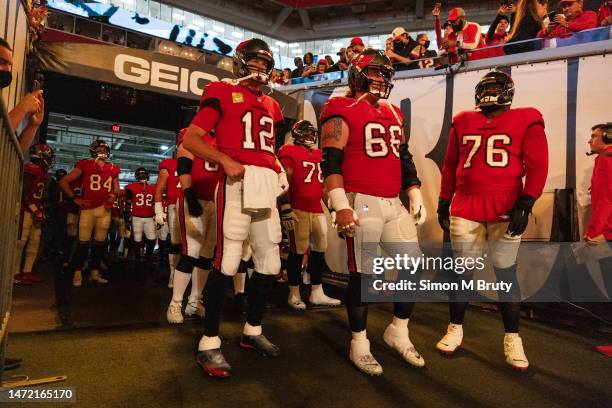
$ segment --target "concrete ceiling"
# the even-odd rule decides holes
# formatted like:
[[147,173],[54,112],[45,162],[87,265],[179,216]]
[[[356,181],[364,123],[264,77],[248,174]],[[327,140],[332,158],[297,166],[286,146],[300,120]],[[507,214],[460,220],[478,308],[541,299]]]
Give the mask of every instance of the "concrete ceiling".
[[[397,26],[403,26],[410,31],[433,30],[433,20],[431,13],[434,1],[428,0],[362,0],[358,2],[339,0],[239,0],[232,1],[216,0],[164,0],[165,3],[227,23],[289,42],[348,37],[358,34],[363,35],[389,33]],[[461,6],[465,8],[468,20],[490,25],[495,16],[500,1],[454,0],[443,4],[443,19],[452,7]]]

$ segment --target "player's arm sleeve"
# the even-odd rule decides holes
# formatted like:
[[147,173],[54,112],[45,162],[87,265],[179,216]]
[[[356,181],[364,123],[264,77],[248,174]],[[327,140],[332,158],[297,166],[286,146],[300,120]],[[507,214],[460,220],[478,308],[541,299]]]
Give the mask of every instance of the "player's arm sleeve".
[[538,121],[528,127],[523,143],[523,158],[525,169],[525,184],[522,195],[528,195],[537,200],[542,194],[547,178],[548,172],[548,147],[543,121]]
[[588,224],[586,232],[586,236],[590,238],[594,238],[606,232],[606,226],[612,214],[612,159],[602,161],[601,165],[602,169],[594,168],[594,176],[592,180],[591,204],[592,206],[591,217]]
[[418,176],[416,167],[411,153],[408,148],[408,144],[409,143],[405,142],[400,145],[399,150],[400,156],[402,177],[401,182],[401,186],[403,190],[408,190],[412,188],[421,186],[421,182]]
[[480,27],[477,23],[472,23],[463,33],[463,40],[461,44],[461,48],[468,50],[473,50],[477,48],[480,42],[481,36]]
[[445,158],[442,169],[441,176],[441,184],[440,197],[444,200],[451,200],[454,194],[456,178],[456,174],[459,158],[458,136],[455,127],[451,125],[451,130],[449,136]]
[[191,124],[197,126],[208,133],[215,128],[217,122],[223,113],[222,106],[222,100],[220,92],[217,90],[218,86],[209,84],[205,89],[201,99],[198,111],[192,120]]

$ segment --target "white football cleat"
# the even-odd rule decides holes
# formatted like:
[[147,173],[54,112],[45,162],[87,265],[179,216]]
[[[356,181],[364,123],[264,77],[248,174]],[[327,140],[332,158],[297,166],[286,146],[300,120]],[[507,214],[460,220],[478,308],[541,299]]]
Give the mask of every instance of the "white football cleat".
[[506,359],[506,363],[510,365],[514,369],[520,371],[525,371],[528,369],[529,365],[523,346],[521,337],[516,333],[506,333],[504,339],[504,352]]
[[366,374],[375,376],[379,376],[383,374],[383,369],[382,367],[373,356],[370,351],[370,345],[369,340],[365,339],[363,340],[351,340],[349,358],[354,365],[361,371]]
[[106,284],[109,282],[100,275],[98,270],[93,270],[90,272],[89,281],[91,283]]
[[436,348],[444,355],[449,356],[453,354],[457,348],[461,347],[463,336],[463,329],[461,325],[450,323],[447,328],[447,332],[441,340],[437,343]]
[[310,295],[309,300],[310,303],[317,306],[337,306],[341,305],[341,301],[338,299],[332,298],[326,295],[321,287],[318,291],[313,289]]
[[76,287],[81,287],[82,285],[82,273],[80,270],[76,270],[74,273],[73,278],[73,286]]
[[387,345],[398,351],[405,361],[414,366],[419,368],[425,366],[425,361],[415,348],[409,338],[409,332],[407,327],[399,329],[390,323],[383,334],[383,339]]
[[191,298],[191,296],[188,300],[188,304],[185,308],[185,316],[191,318],[196,317],[203,318],[205,314],[205,310],[202,301],[202,297],[196,298]]
[[300,310],[301,311],[306,309],[306,305],[300,298],[292,296],[289,296],[288,301],[288,305],[292,308],[296,310]]
[[174,324],[183,323],[184,319],[181,310],[182,307],[180,303],[170,302],[169,306],[168,307],[166,316],[167,318],[168,323]]

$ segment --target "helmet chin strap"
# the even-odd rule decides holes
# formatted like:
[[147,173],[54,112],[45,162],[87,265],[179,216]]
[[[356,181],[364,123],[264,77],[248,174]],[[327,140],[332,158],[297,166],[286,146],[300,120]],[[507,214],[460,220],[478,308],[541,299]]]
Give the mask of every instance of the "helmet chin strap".
[[249,79],[254,78],[260,76],[263,74],[259,73],[252,72],[248,75],[240,78],[226,78],[221,81],[223,82],[230,83],[236,85]]
[[348,106],[348,107],[352,107],[355,106],[365,98],[369,94],[368,92],[364,92],[363,95],[358,98],[355,102]]

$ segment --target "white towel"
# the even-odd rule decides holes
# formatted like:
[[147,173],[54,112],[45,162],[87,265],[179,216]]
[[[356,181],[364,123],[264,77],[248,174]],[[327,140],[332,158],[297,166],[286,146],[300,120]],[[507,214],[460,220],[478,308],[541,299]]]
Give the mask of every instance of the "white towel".
[[243,211],[254,214],[269,213],[272,208],[276,208],[276,202],[279,186],[278,175],[274,170],[258,166],[246,165],[243,182]]

